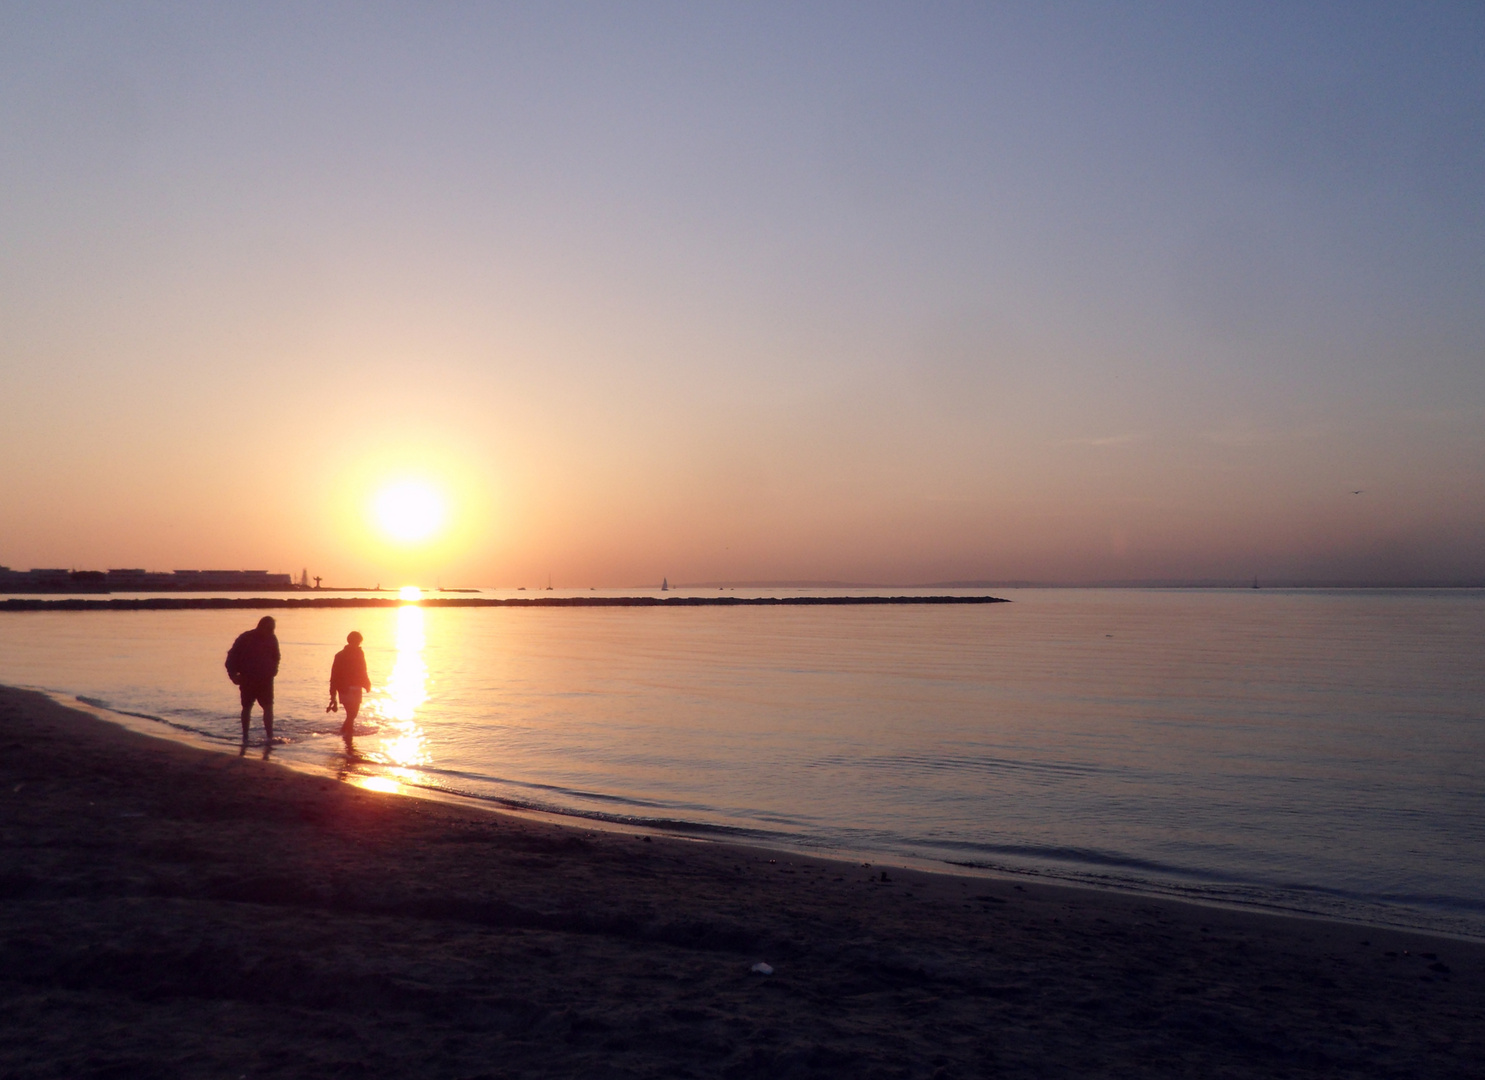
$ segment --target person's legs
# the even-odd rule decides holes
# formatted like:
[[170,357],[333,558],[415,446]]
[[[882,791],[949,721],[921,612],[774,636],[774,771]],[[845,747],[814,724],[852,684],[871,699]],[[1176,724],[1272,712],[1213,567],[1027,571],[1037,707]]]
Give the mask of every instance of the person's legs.
[[273,716],[273,685],[271,680],[265,681],[244,680],[240,685],[242,705],[241,722],[244,743],[248,740],[252,707],[255,702],[262,707],[265,732],[270,745],[272,740]]
[[263,718],[267,745],[272,745],[273,741],[273,685],[270,680],[265,685],[259,699],[263,709]]
[[358,716],[363,692],[358,688],[340,691],[340,700],[345,716],[341,731],[342,735],[348,739],[353,735],[355,718]]

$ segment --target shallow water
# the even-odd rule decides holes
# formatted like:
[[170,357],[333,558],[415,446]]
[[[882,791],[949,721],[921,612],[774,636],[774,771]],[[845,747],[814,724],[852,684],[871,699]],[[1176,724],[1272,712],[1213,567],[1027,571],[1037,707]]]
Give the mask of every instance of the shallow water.
[[[867,857],[1007,870],[1485,937],[1485,594],[1479,591],[1006,590],[1014,604],[958,607],[599,609],[306,609],[275,612],[285,661],[277,687],[279,757],[378,786],[421,785],[519,807]],[[227,747],[238,743],[235,692],[221,665],[228,644],[259,615],[250,611],[6,613],[0,616],[0,681],[67,692],[156,718]],[[363,631],[374,684],[350,760],[325,707],[329,661],[351,627]]]

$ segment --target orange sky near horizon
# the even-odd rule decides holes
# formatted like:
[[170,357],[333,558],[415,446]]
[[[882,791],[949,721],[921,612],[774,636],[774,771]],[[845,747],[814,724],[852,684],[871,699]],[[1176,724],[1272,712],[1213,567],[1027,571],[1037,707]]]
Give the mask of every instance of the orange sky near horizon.
[[[332,584],[629,586],[647,583],[806,580],[899,584],[970,580],[1485,581],[1485,140],[1478,137],[1485,16],[1468,5],[1439,5],[1426,25],[1393,12],[1167,12],[792,7],[616,13],[579,4],[558,12],[291,9],[11,10],[0,16],[0,386],[0,565],[31,567],[253,568],[319,575]],[[447,526],[425,542],[396,543],[376,525],[376,492],[413,477],[445,494]]]

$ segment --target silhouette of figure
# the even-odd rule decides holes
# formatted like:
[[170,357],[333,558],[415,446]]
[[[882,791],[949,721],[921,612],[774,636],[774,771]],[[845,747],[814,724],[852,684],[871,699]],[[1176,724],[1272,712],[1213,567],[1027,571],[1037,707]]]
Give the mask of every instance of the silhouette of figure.
[[337,697],[344,707],[346,716],[340,733],[349,741],[353,734],[355,720],[359,712],[363,691],[369,692],[371,688],[364,652],[361,648],[362,636],[358,631],[352,631],[347,636],[347,645],[334,657],[330,678],[330,703],[326,711],[332,712],[337,710]]
[[231,681],[239,686],[242,707],[241,716],[243,743],[247,743],[252,707],[255,701],[261,705],[267,745],[271,746],[273,738],[273,683],[280,665],[280,649],[275,633],[275,620],[270,616],[264,616],[254,629],[244,632],[237,637],[226,657],[226,670]]

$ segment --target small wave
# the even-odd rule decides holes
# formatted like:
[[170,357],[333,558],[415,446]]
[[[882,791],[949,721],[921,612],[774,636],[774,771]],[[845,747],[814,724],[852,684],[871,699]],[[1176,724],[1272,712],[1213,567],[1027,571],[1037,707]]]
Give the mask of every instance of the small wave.
[[[561,785],[519,780],[470,771],[420,765],[415,768],[419,773],[435,777],[517,788],[528,791],[548,793],[559,798],[618,804],[637,808],[664,811],[691,811],[701,813],[714,812],[714,808],[699,804],[660,801],[633,796],[571,788]],[[435,784],[413,784],[417,786],[483,799],[495,797],[469,791],[461,791]],[[367,755],[367,760],[380,765],[395,766],[395,762]],[[568,813],[568,808],[554,805],[543,812]]]
[[1005,759],[977,756],[899,754],[864,757],[841,755],[829,755],[817,758],[806,766],[812,768],[839,768],[901,771],[956,772],[998,774],[1011,773],[1035,773],[1081,776],[1103,775],[1122,771],[1103,766],[1078,762],[1053,762]]
[[[1094,866],[1168,874],[1198,878],[1210,878],[1209,874],[1173,864],[1100,850],[1065,846],[1005,844],[999,845],[947,840],[935,840],[922,846],[951,850],[1004,856],[1029,860],[1043,859],[1082,866]],[[955,865],[978,868],[981,864],[972,860],[961,861],[945,860]]]
[[[491,776],[484,774],[419,766],[417,772],[440,780],[451,778],[553,796],[549,799],[479,791],[439,782],[420,783],[399,775],[396,780],[405,786],[501,805],[510,809],[699,835],[725,834],[735,838],[751,838],[756,841],[797,842],[808,839],[793,831],[808,826],[806,822],[764,812],[730,812],[706,805],[659,801]],[[786,827],[782,830],[723,823],[680,815],[689,814],[753,818]],[[574,805],[577,801],[620,805],[637,811],[650,810],[661,812],[660,816],[595,809]],[[390,765],[374,758],[366,758],[371,764]]]
[[[1101,873],[1077,868],[1063,856],[1059,865],[1036,862],[944,859],[947,865],[1019,876],[1030,876],[1080,886],[1167,897],[1192,902],[1338,920],[1360,924],[1422,930],[1481,940],[1479,913],[1485,910],[1485,901],[1474,898],[1436,894],[1371,893],[1292,882],[1275,882],[1115,856],[1103,860],[1110,868],[1131,869],[1132,873]],[[1027,846],[1017,853],[1038,850]]]
[[[173,720],[166,717],[116,707],[101,699],[76,694],[75,699],[81,703],[119,715],[153,722],[216,743],[235,744],[240,741],[236,735]],[[275,745],[289,745],[297,740],[279,735],[275,736]]]
[[653,817],[591,810],[538,800],[470,791],[431,783],[419,783],[399,777],[398,782],[406,787],[465,798],[481,803],[498,806],[518,812],[538,813],[565,818],[571,818],[688,835],[721,836],[740,841],[762,842],[767,841],[779,842],[784,838],[766,830],[704,822],[685,818]]

